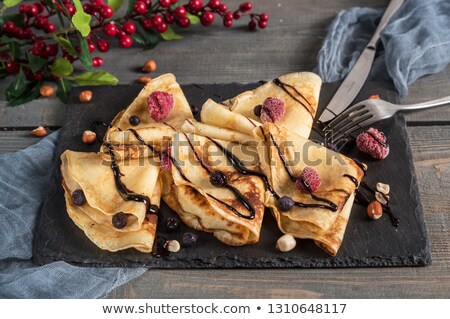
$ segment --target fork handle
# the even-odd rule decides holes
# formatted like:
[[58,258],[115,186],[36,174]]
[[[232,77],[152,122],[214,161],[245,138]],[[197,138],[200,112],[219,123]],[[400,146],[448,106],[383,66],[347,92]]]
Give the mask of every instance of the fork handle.
[[446,97],[441,98],[421,103],[406,105],[402,105],[400,109],[401,110],[406,111],[413,110],[417,110],[440,106],[447,104],[450,104],[450,96],[446,96]]

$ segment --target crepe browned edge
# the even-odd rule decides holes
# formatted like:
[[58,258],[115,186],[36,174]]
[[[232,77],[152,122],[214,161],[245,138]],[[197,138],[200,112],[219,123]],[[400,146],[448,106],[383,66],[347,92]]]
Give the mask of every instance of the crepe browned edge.
[[[353,202],[353,194],[356,187],[349,179],[336,176],[336,186],[332,185],[330,191],[321,191],[320,187],[314,194],[323,198],[327,198],[337,205],[337,212],[320,208],[303,208],[295,207],[287,213],[279,211],[275,198],[267,191],[266,204],[271,210],[282,232],[290,234],[298,238],[311,238],[322,248],[333,256],[337,253],[343,238]],[[272,145],[267,153],[263,153],[270,143],[267,139],[258,149],[263,170],[268,177],[271,184],[278,192],[280,188],[285,191],[279,196],[288,195],[295,200],[308,203],[319,203],[312,199],[307,200],[309,195],[298,191],[292,181],[285,176],[276,151]],[[350,158],[340,155],[349,166],[336,166],[325,169],[328,175],[324,176],[327,180],[335,180],[331,177],[335,172],[346,171],[356,178],[359,183],[364,175],[363,170]],[[291,134],[273,124],[265,124],[262,128],[266,134],[270,132],[276,137],[277,142],[281,144]],[[274,166],[264,165],[273,157],[279,166],[279,174],[273,176]],[[316,144],[314,149],[319,149],[318,154],[325,153],[330,156],[337,153],[326,149]],[[264,141],[261,129],[255,129],[255,135]],[[280,187],[274,180],[281,180],[285,181]],[[302,140],[308,143],[313,143],[297,136],[297,141]],[[321,184],[321,188],[325,188],[329,186]],[[314,168],[318,170],[319,166]]]
[[277,123],[280,127],[284,127],[293,132],[303,137],[308,138],[310,134],[313,123],[317,110],[322,80],[317,74],[310,72],[298,72],[286,74],[276,79],[292,87],[285,86],[287,92],[272,80],[251,91],[244,92],[224,102],[224,103],[232,112],[241,114],[250,119],[261,122],[261,119],[256,116],[254,112],[255,107],[263,104],[266,99],[270,97],[280,99],[284,102],[286,113]]
[[[238,246],[258,242],[264,211],[264,184],[260,178],[255,176],[243,175],[230,166],[210,166],[214,170],[219,169],[227,173],[229,184],[238,188],[255,209],[255,219],[246,219],[238,216],[231,210],[209,195],[211,191],[216,198],[227,203],[242,212],[247,212],[242,204],[229,190],[212,186],[209,181],[209,175],[198,163],[192,164],[185,156],[194,156],[193,151],[190,147],[188,153],[183,153],[183,160],[186,164],[180,168],[188,179],[187,182],[172,164],[170,177],[163,171],[163,199],[172,209],[176,211],[188,226],[195,229],[213,233],[216,238],[229,245]],[[202,159],[210,155],[201,153],[204,148],[200,147],[195,150]],[[205,137],[197,136],[196,140],[206,141]],[[223,163],[228,162],[223,155]],[[176,157],[174,161],[180,161]],[[188,135],[193,138],[193,134]]]

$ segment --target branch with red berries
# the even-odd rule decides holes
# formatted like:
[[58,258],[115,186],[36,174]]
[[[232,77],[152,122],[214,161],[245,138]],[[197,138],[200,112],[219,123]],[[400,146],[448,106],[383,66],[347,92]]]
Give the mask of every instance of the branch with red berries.
[[[30,4],[21,4],[22,0],[4,0],[0,12],[0,79],[10,75],[15,76],[5,93],[9,106],[15,106],[30,101],[42,95],[48,96],[53,93],[47,86],[43,90],[43,83],[47,81],[57,82],[56,94],[63,102],[67,102],[73,84],[80,85],[115,85],[119,80],[113,75],[104,71],[93,71],[104,64],[103,58],[94,52],[103,53],[110,49],[110,41],[115,37],[120,46],[126,49],[137,43],[145,49],[152,49],[162,40],[167,41],[180,39],[183,37],[175,32],[176,28],[186,28],[197,23],[207,27],[217,19],[221,19],[224,26],[228,28],[232,26],[234,21],[246,16],[250,19],[248,26],[250,30],[267,28],[269,17],[266,13],[257,14],[252,12],[252,2],[245,2],[232,12],[222,0],[210,0],[206,4],[201,0],[190,0],[183,4],[181,0],[131,0],[127,2],[120,0],[91,0],[87,1],[75,0],[43,0]],[[83,73],[74,72],[73,63],[78,60],[84,69]],[[119,17],[116,13],[120,7],[128,3],[124,14]],[[5,14],[8,8],[18,6],[18,12]]]

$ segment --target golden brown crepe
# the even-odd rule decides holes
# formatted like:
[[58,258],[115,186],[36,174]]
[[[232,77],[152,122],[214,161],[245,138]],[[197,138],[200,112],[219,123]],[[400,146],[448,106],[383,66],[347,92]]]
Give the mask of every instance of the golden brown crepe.
[[[70,217],[92,242],[102,249],[116,251],[133,247],[143,252],[151,252],[156,231],[157,215],[148,213],[148,207],[145,203],[131,200],[124,200],[117,189],[110,161],[106,161],[94,153],[75,152],[67,150],[61,156],[62,163],[61,168],[67,208]],[[153,165],[148,161],[130,160],[117,163],[122,175],[121,180],[130,191],[148,197],[150,201],[149,205],[155,205],[159,208],[161,193],[161,184],[158,178],[159,172],[159,166]],[[119,229],[113,226],[112,221],[114,215],[121,212],[127,214],[127,222],[125,228]],[[79,206],[75,205],[71,197],[72,192],[76,190],[82,190],[86,199],[86,204]]]
[[[352,160],[342,155],[270,123],[268,123],[254,130],[256,136],[262,141],[258,147],[261,167],[278,196],[290,196],[294,201],[308,205],[322,205],[322,207],[300,207],[296,205],[288,212],[281,211],[277,205],[277,196],[267,190],[265,204],[270,208],[282,232],[298,238],[311,238],[322,248],[334,256],[337,252],[342,242],[352,205],[355,191],[364,174],[363,170]],[[313,167],[320,177],[321,184],[318,190],[312,194],[298,190],[291,177],[297,178],[306,166]],[[283,156],[293,176],[288,173],[281,156]],[[323,200],[312,198],[315,196]]]
[[[259,177],[242,174],[233,167],[222,149],[213,142],[214,141],[223,147],[230,143],[193,134],[177,133],[173,135],[172,146],[172,153],[173,161],[171,172],[162,171],[163,183],[163,199],[172,209],[176,211],[186,224],[195,229],[213,233],[216,238],[229,245],[238,246],[258,242],[264,211],[264,184]],[[210,175],[218,170],[227,176],[227,186],[214,186],[210,180]],[[236,152],[234,156],[239,157],[242,153]],[[230,189],[234,187],[235,193]]]
[[[309,137],[315,115],[317,110],[321,85],[322,83],[321,78],[316,74],[309,72],[289,73],[264,84],[252,91],[245,92],[229,100],[224,103],[232,112],[241,114],[250,119],[260,122],[261,120],[254,113],[254,108],[259,105],[262,105],[266,98],[271,97],[281,99],[284,103],[286,109],[286,113],[280,121],[276,123],[279,127],[284,127],[290,131],[305,138]],[[221,123],[222,117],[216,117],[216,123],[219,127],[223,127]],[[245,126],[240,126],[235,129],[239,131]],[[203,118],[203,110],[202,113],[202,122],[210,116]],[[249,126],[243,122],[243,125]]]

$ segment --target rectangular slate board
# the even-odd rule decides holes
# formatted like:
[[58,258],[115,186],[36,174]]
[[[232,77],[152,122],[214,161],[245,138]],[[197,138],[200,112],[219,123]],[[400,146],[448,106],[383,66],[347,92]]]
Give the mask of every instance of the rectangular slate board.
[[[374,125],[386,134],[390,145],[390,153],[386,160],[377,161],[359,152],[355,147],[346,151],[346,155],[360,159],[370,165],[365,181],[371,185],[381,181],[391,185],[391,208],[400,220],[400,227],[394,228],[386,215],[376,222],[368,219],[365,208],[354,204],[342,245],[336,257],[332,257],[320,249],[310,240],[299,240],[296,249],[287,253],[280,253],[275,248],[276,241],[282,235],[269,211],[265,214],[259,243],[241,247],[232,247],[219,242],[210,233],[197,232],[199,237],[196,246],[164,258],[158,258],[131,249],[115,253],[98,249],[70,219],[67,214],[61,185],[60,156],[65,149],[97,152],[99,144],[86,145],[81,142],[82,132],[90,127],[93,120],[100,119],[109,122],[136,97],[142,86],[99,87],[90,88],[95,94],[90,104],[80,104],[77,99],[78,91],[73,94],[60,135],[55,157],[55,164],[49,187],[48,197],[43,206],[34,245],[34,260],[38,265],[60,260],[83,266],[111,267],[115,266],[161,268],[223,268],[324,267],[405,266],[422,266],[431,263],[430,251],[408,138],[403,115],[399,113],[396,117]],[[219,101],[257,87],[261,83],[245,84],[184,85],[183,89],[190,103],[199,107],[209,98]],[[386,84],[368,82],[354,101],[363,100],[373,94],[378,94],[385,100],[396,102],[396,94]],[[321,91],[319,115],[337,89],[338,84],[324,84]],[[188,229],[184,224],[178,233],[166,233],[162,224],[157,233],[169,239],[181,239],[181,234]],[[176,215],[163,203],[161,209],[163,216]],[[320,139],[313,131],[311,139]]]

